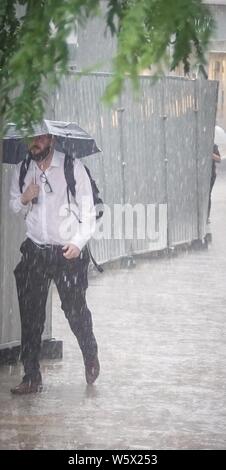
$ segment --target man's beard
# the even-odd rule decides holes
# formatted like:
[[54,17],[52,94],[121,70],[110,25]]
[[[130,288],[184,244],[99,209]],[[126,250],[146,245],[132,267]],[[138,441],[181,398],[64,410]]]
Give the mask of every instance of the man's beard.
[[50,146],[46,147],[45,149],[38,153],[34,154],[33,154],[31,150],[29,151],[29,155],[33,161],[34,160],[36,162],[40,162],[42,161],[49,155],[51,148]]

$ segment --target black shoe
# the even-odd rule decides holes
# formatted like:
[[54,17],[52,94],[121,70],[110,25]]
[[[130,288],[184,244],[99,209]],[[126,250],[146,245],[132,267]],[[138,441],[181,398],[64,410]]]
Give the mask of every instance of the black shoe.
[[87,384],[89,385],[93,384],[99,375],[100,371],[100,365],[97,354],[94,359],[90,360],[85,362],[85,373]]
[[20,384],[10,390],[12,394],[16,394],[19,395],[33,393],[41,392],[43,387],[42,386],[42,382],[40,381],[22,381]]

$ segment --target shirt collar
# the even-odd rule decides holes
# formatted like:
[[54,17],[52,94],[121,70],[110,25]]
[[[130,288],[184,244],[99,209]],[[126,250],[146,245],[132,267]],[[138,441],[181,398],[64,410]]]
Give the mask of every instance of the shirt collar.
[[50,166],[51,167],[60,167],[62,163],[63,160],[64,162],[64,155],[63,153],[56,150],[55,149],[53,155],[52,160]]

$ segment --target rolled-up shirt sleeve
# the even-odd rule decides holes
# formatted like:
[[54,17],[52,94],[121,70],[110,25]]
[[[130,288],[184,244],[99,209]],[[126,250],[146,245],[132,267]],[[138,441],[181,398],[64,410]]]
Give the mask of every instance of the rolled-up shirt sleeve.
[[78,206],[79,218],[81,222],[77,227],[78,229],[73,237],[71,238],[70,243],[74,244],[81,250],[90,239],[95,232],[96,224],[96,212],[94,204],[91,183],[88,175],[82,163],[78,160],[75,165],[74,172],[75,179],[76,183],[76,202]]
[[17,214],[17,213],[21,213],[25,215],[27,213],[28,209],[27,205],[22,204],[21,199],[21,195],[19,187],[19,180],[20,168],[21,164],[19,164],[15,166],[12,178],[10,189],[10,197],[9,206],[12,211]]

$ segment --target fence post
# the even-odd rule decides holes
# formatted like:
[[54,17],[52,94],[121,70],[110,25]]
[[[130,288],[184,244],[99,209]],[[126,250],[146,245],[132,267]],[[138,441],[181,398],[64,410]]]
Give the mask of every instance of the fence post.
[[[118,114],[119,134],[120,157],[121,169],[122,192],[122,204],[125,205],[126,201],[126,182],[125,173],[126,165],[125,156],[124,149],[125,151],[124,144],[124,140],[123,117],[123,113],[125,112],[125,108],[120,105],[120,107],[116,109]],[[123,225],[124,228],[123,233],[124,237],[125,257],[122,261],[121,263],[121,267],[134,267],[135,265],[135,261],[133,257],[131,242],[127,241],[125,238],[125,225]],[[121,105],[121,101],[120,99],[120,103]]]
[[198,104],[198,83],[197,78],[194,82],[194,107],[195,119],[194,118],[195,125],[195,145],[196,165],[196,196],[197,218],[197,240],[200,242],[202,238],[201,234],[200,219],[200,200],[199,183],[200,185],[199,178],[199,144],[198,117],[198,113],[199,109]]
[[[105,165],[104,156],[102,151],[101,154],[99,162],[99,173],[101,176],[101,178],[103,190],[102,197],[103,195],[103,200],[106,200],[106,182]],[[97,110],[98,114],[97,119],[97,123],[99,130],[100,141],[100,145],[101,151],[103,148],[103,139],[101,123],[101,104],[99,100],[97,100]],[[97,77],[93,77],[95,78],[95,84],[96,96],[98,96],[98,88],[97,86],[98,82]],[[102,76],[99,79],[100,82],[100,79],[103,80]]]
[[162,92],[161,94],[162,98],[161,109],[162,127],[162,131],[163,151],[164,173],[164,184],[165,188],[164,201],[167,207],[167,247],[168,251],[171,247],[171,235],[170,230],[169,209],[169,205],[168,207],[169,200],[168,179],[168,160],[167,156],[166,139],[166,122],[168,117],[166,113],[165,98],[165,92],[166,80],[162,78]]
[[125,169],[126,163],[124,157],[124,149],[123,130],[123,114],[126,108],[120,107],[118,108],[117,109],[118,116],[119,130],[119,135],[120,155],[121,170],[122,188],[122,203],[125,204],[126,200],[126,194],[125,175]]

